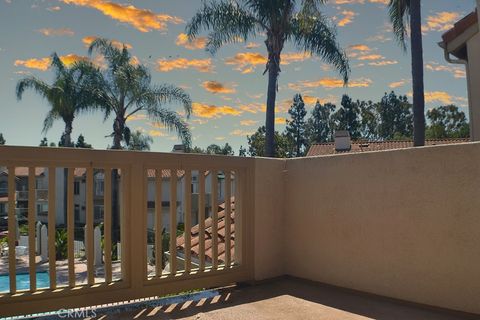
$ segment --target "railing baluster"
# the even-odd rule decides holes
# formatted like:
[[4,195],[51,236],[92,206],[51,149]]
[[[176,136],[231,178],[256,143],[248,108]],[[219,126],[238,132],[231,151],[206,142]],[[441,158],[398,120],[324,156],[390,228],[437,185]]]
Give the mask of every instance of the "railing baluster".
[[132,180],[130,168],[128,170],[125,167],[119,168],[116,174],[120,179],[118,191],[119,192],[118,199],[119,210],[120,240],[120,244],[121,248],[120,252],[121,274],[122,281],[131,277],[131,268],[128,263],[127,258],[127,253],[129,245],[128,241],[126,239],[126,234],[128,230],[128,225],[124,222],[128,222],[127,217],[131,214],[130,209],[131,196],[128,191],[132,189],[132,185],[131,180]]
[[162,269],[163,259],[163,248],[162,233],[163,229],[162,212],[162,169],[156,169],[155,176],[155,274],[158,278],[162,275],[163,267]]
[[56,251],[55,247],[56,227],[56,207],[55,203],[56,197],[56,187],[55,183],[56,179],[56,172],[54,167],[49,167],[48,170],[48,245],[49,267],[50,289],[52,290],[56,289]]
[[8,167],[8,236],[9,258],[9,271],[10,291],[11,295],[16,293],[16,248],[15,244],[16,240],[16,231],[15,202],[16,187],[15,182],[15,167]]
[[191,269],[191,210],[191,170],[186,170],[184,178],[184,201],[185,223],[185,233],[184,237],[185,241],[185,273],[189,273]]
[[[35,183],[35,167],[29,167],[28,174],[28,228],[29,258],[29,263],[30,285],[30,292],[36,292],[36,272],[35,268],[36,262],[36,252],[35,243],[36,231],[35,233],[36,214]],[[36,235],[39,237],[41,235]]]
[[143,246],[142,244],[143,256],[146,258],[143,264],[145,267],[144,271],[145,279],[148,279],[149,274],[148,269],[148,263],[149,259],[148,254],[148,245],[149,247],[148,238],[149,238],[148,231],[148,186],[149,184],[148,169],[143,167],[142,174],[143,189],[142,196],[142,205],[140,209],[142,212],[142,216],[144,220],[144,226],[147,226],[143,231]]
[[225,209],[224,213],[225,213],[224,219],[225,223],[225,265],[228,269],[231,265],[231,173],[228,169],[225,173]]
[[111,168],[107,167],[104,170],[104,184],[105,182],[104,189],[104,253],[105,279],[106,283],[111,283],[112,281],[112,229],[112,181]]
[[76,281],[75,277],[74,246],[74,232],[75,220],[74,213],[74,168],[68,168],[67,185],[67,237],[68,263],[69,285],[71,288],[75,287]]
[[242,263],[243,255],[243,223],[242,204],[243,199],[242,194],[244,179],[243,175],[245,171],[235,171],[235,208],[234,212],[235,226],[235,232],[234,255],[234,263],[238,265]]
[[213,267],[215,270],[218,266],[218,173],[214,169],[211,173],[211,183],[212,189],[211,187],[212,195],[211,193],[212,203],[212,215],[211,219],[212,223],[211,229],[212,237],[212,253]]
[[86,172],[87,176],[86,181],[87,182],[86,189],[86,240],[87,262],[88,285],[93,285],[95,281],[94,276],[95,272],[94,267],[94,254],[93,231],[94,218],[93,211],[93,168],[89,167]]
[[199,267],[201,271],[205,269],[205,172],[202,170],[198,170],[199,192],[198,207],[199,213],[198,211],[199,231],[199,247],[200,263]]
[[170,172],[170,233],[170,271],[171,275],[175,275],[177,270],[176,244],[177,221],[176,217],[177,211],[177,169],[171,169]]

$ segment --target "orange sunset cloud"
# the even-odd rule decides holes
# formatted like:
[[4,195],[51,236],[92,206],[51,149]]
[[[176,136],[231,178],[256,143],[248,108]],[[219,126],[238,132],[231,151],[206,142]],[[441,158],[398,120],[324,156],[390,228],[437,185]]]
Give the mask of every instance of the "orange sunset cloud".
[[[109,39],[114,46],[120,49],[121,49],[125,46],[128,49],[132,49],[132,45],[113,39]],[[86,47],[89,47],[93,41],[94,41],[99,37],[93,36],[88,36],[83,38],[82,37],[82,41]]]
[[148,32],[154,30],[163,30],[167,29],[167,23],[179,24],[183,22],[183,19],[166,14],[157,14],[147,9],[141,9],[132,5],[120,4],[114,2],[102,0],[61,0],[63,3],[92,8],[97,10],[115,20],[131,25],[136,29],[142,32]]
[[[344,87],[344,83],[343,80],[335,78],[324,78],[314,81],[301,81],[295,84],[293,83],[288,84],[288,87],[293,90],[300,91],[306,88],[316,88],[321,87],[329,89],[340,88]],[[365,78],[359,78],[361,79],[353,80],[349,81],[348,87],[354,88],[369,87],[373,83],[371,79]]]
[[211,58],[205,59],[195,59],[189,60],[185,58],[179,58],[177,59],[168,60],[166,59],[159,59],[157,62],[157,70],[163,72],[167,72],[178,69],[183,70],[192,68],[200,72],[208,73],[213,71],[213,67]]
[[232,107],[228,106],[221,106],[209,105],[201,103],[193,103],[192,106],[194,115],[203,118],[219,118],[226,115],[237,116],[241,114],[242,112]]
[[41,28],[43,29],[38,29],[37,32],[38,32],[45,36],[73,36],[76,34],[71,29],[67,28],[54,29],[52,28]]
[[200,49],[204,49],[206,45],[207,41],[207,38],[203,37],[199,37],[189,41],[188,37],[185,33],[181,33],[177,36],[176,41],[176,45],[179,46],[185,47],[187,49],[193,50]]
[[[15,66],[22,66],[27,68],[39,70],[44,71],[48,70],[51,64],[51,57],[46,57],[44,58],[35,58],[24,60],[16,60],[14,63]],[[69,66],[78,61],[85,60],[89,59],[86,57],[80,56],[73,54],[67,54],[69,55],[60,56],[61,61],[66,65]]]
[[237,91],[233,88],[229,88],[222,84],[222,83],[215,81],[206,81],[202,83],[202,87],[207,91],[212,93],[216,93],[231,94],[236,92]]

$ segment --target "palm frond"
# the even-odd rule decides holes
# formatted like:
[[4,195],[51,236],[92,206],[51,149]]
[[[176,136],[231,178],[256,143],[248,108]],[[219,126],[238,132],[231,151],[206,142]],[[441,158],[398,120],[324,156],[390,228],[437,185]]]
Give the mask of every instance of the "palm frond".
[[26,89],[32,89],[45,98],[48,98],[49,95],[52,88],[52,87],[48,85],[48,84],[37,78],[32,76],[28,77],[20,80],[17,84],[16,89],[16,95],[18,100],[21,100],[24,93]]
[[55,72],[57,78],[64,74],[66,69],[65,65],[61,60],[57,53],[53,53],[51,56],[52,60],[51,61],[51,66],[54,68]]
[[238,37],[246,41],[249,36],[253,36],[257,27],[257,21],[254,15],[240,6],[236,1],[225,1],[215,2],[204,2],[203,6],[194,16],[186,26],[186,32],[190,40],[196,38],[202,30],[214,30],[209,34],[206,48],[210,53],[215,54],[218,49],[225,44],[238,42]]
[[162,125],[170,131],[176,131],[177,135],[181,139],[183,144],[188,147],[191,146],[191,133],[187,123],[183,120],[179,114],[171,110],[170,110],[156,106],[152,106],[146,110],[148,115],[151,120],[158,124]]
[[191,115],[192,111],[192,101],[189,95],[181,88],[171,85],[167,84],[163,84],[153,88],[153,92],[155,96],[158,103],[161,104],[176,102],[182,104],[187,117],[187,118]]
[[52,128],[54,121],[59,119],[61,118],[59,114],[55,110],[51,109],[47,114],[44,120],[43,125],[42,133],[47,133],[48,130]]
[[324,16],[320,15],[316,16],[310,16],[299,14],[292,18],[290,33],[288,34],[288,38],[292,40],[299,50],[318,56],[327,63],[331,64],[341,75],[345,83],[348,83],[350,72],[349,62],[346,54],[337,41],[335,29]]
[[122,50],[115,46],[113,42],[107,39],[103,38],[96,38],[90,45],[88,49],[89,55],[92,55],[93,51],[96,51],[103,55],[107,61],[109,65],[109,67],[114,69],[118,66],[124,65],[130,63],[131,57],[125,45]]
[[409,16],[410,0],[390,0],[390,3],[388,4],[389,12],[389,17],[392,24],[394,34],[397,41],[404,50],[406,49],[407,28]]

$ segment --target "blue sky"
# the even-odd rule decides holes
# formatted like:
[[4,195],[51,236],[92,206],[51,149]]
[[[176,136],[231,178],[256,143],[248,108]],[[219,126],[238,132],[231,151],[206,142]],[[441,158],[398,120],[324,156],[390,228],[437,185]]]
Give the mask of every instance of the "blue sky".
[[[188,121],[191,127],[195,145],[205,147],[212,143],[223,144],[228,141],[237,151],[240,145],[247,145],[246,137],[263,124],[267,78],[263,76],[265,49],[262,36],[234,45],[226,46],[213,57],[204,51],[202,39],[194,43],[186,42],[183,35],[185,24],[200,6],[200,0],[121,0],[0,0],[0,118],[0,130],[10,145],[38,145],[43,136],[41,131],[44,117],[50,107],[34,92],[27,92],[21,101],[16,100],[15,87],[18,80],[31,74],[50,82],[53,74],[47,69],[48,57],[55,51],[68,62],[87,55],[86,45],[92,38],[103,37],[126,43],[135,57],[150,68],[154,83],[173,83],[186,89],[194,102],[194,114]],[[384,93],[391,90],[408,95],[411,91],[409,54],[403,52],[393,39],[384,0],[330,0],[323,10],[337,25],[339,42],[348,52],[352,69],[350,88],[344,88],[339,82],[339,76],[319,59],[301,54],[288,44],[284,50],[277,105],[277,129],[282,131],[290,99],[298,92],[304,94],[309,110],[313,107],[315,99],[338,103],[342,94],[347,93],[356,99],[379,100]],[[438,46],[442,33],[449,29],[453,23],[472,11],[476,0],[423,0],[424,34],[425,84],[428,108],[454,103],[462,107],[467,114],[467,98],[465,74],[462,66],[450,65],[444,61],[442,51]],[[105,138],[111,133],[113,118],[104,122],[101,113],[80,115],[74,122],[73,139],[82,133],[95,148],[104,149],[111,143],[111,138]],[[133,129],[139,129],[153,136],[152,151],[169,151],[178,140],[175,134],[158,127],[139,116],[128,124]],[[64,123],[58,122],[46,135],[49,141],[58,142]],[[181,110],[180,106],[172,105],[172,109]]]

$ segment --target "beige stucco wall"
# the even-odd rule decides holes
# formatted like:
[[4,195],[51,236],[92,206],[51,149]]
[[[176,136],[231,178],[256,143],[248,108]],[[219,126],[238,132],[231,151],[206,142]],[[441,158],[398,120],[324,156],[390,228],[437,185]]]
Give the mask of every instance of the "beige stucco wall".
[[[468,40],[467,45],[468,58],[467,75],[469,98],[470,116],[472,123],[471,128],[473,128],[472,133],[472,139],[475,141],[480,141],[480,32]],[[479,16],[480,14],[480,8],[479,10]]]
[[285,274],[284,263],[285,253],[282,245],[282,241],[284,233],[284,221],[285,195],[284,191],[285,185],[284,181],[285,160],[259,159],[255,159],[255,166],[255,243],[254,247],[255,275],[255,280],[262,280],[279,276]]
[[[476,313],[480,312],[480,143],[462,145],[431,147],[415,149],[290,160],[286,162],[284,209],[284,232],[279,235],[276,231],[277,223],[271,228],[260,226],[260,222],[273,221],[270,215],[256,224],[256,237],[275,243],[282,239],[281,251],[285,258],[285,273],[298,277],[423,304]],[[268,196],[272,202],[270,210],[281,202],[270,181],[259,196]],[[269,262],[277,255],[271,254],[263,260]],[[262,251],[257,256],[267,253]]]

